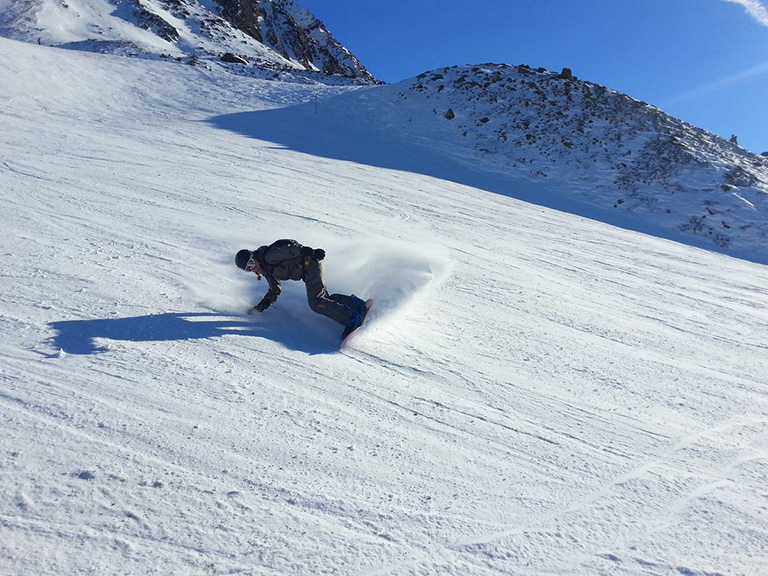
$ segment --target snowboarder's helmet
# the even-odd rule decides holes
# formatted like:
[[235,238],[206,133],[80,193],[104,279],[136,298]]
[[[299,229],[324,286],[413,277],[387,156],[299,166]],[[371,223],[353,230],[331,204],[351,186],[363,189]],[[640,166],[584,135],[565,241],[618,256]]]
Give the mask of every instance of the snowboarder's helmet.
[[252,258],[252,252],[246,249],[243,249],[237,252],[235,259],[236,266],[241,269],[245,270],[249,262]]

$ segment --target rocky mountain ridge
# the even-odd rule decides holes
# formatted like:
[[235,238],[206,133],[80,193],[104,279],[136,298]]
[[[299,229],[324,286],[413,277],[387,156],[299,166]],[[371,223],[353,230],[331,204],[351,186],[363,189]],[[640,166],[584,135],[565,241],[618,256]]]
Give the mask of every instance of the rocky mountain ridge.
[[[768,240],[768,158],[751,153],[736,144],[673,117],[654,107],[606,87],[574,78],[568,73],[555,73],[526,66],[493,65],[448,68],[425,74],[401,87],[402,97],[443,103],[437,112],[483,156],[493,157],[507,168],[528,173],[533,179],[546,179],[553,176],[573,181],[585,201],[622,212],[649,216],[657,221],[675,219],[674,226],[682,231],[704,236],[725,249],[745,230],[760,226],[763,238]],[[700,211],[681,215],[677,206],[689,207],[692,194],[700,198]],[[463,114],[450,120],[452,107]]]
[[291,0],[6,0],[7,6],[0,13],[0,35],[15,39],[66,48],[134,56],[171,58],[191,64],[227,62],[234,73],[286,80],[295,79],[325,83],[354,84],[371,84],[377,81],[354,56],[334,38],[321,21]]
[[712,246],[725,253],[762,253],[768,239],[768,158],[675,118],[657,108],[606,87],[575,78],[569,71],[553,72],[522,65],[488,64],[440,68],[400,83],[345,95],[343,104],[337,104],[335,122],[365,126],[364,130],[384,132],[402,141],[419,142],[441,152],[454,163],[481,167],[482,173],[500,175],[497,192],[506,187],[510,195],[653,233],[666,228],[675,239],[697,238],[700,246]]

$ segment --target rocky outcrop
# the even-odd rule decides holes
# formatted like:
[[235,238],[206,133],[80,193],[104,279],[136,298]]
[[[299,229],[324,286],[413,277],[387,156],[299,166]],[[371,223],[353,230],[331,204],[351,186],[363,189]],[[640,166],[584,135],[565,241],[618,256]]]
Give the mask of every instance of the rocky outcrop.
[[[655,107],[605,87],[564,74],[520,65],[487,64],[436,69],[382,90],[400,104],[398,116],[377,118],[375,124],[386,125],[389,132],[401,131],[404,138],[413,138],[413,126],[417,126],[420,140],[437,135],[436,148],[445,147],[449,154],[461,149],[457,162],[482,160],[484,169],[529,180],[532,191],[555,187],[556,193],[592,210],[606,210],[615,215],[615,222],[641,221],[705,238],[720,249],[748,251],[748,245],[764,245],[768,240],[768,158],[747,151],[736,144],[673,117]],[[350,102],[343,113],[355,116],[354,102]],[[371,104],[362,102],[362,111]]]
[[164,40],[171,42],[176,42],[179,38],[179,31],[173,26],[159,15],[150,11],[143,6],[138,1],[134,0],[135,4],[134,11],[136,22],[141,28],[150,31]]
[[288,60],[296,63],[308,70],[316,70],[329,75],[336,75],[362,79],[372,82],[376,80],[348,50],[338,43],[322,22],[291,0],[214,0],[221,8],[221,16],[234,27],[244,32],[259,42],[267,46]]

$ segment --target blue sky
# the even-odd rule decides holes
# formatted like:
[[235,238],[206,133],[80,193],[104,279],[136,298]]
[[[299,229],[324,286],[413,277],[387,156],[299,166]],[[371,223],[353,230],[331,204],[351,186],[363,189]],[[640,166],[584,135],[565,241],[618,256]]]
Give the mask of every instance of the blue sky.
[[654,105],[679,118],[726,138],[736,134],[741,145],[756,153],[768,151],[768,0],[387,0],[295,0],[324,22],[335,37],[360,59],[374,76],[387,82],[396,82],[442,66],[491,62],[528,65],[558,71],[567,66],[577,77],[607,86]]

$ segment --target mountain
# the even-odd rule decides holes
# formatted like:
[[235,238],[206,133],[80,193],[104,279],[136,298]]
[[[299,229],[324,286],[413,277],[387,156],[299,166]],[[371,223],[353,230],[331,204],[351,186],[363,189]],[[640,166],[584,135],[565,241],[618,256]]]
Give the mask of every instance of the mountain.
[[[376,86],[370,92],[353,90],[324,105],[322,116],[332,124],[341,124],[392,141],[392,147],[423,144],[454,166],[454,180],[558,209],[759,262],[768,263],[768,157],[759,156],[631,97],[576,77],[567,69],[559,73],[522,65],[486,64],[440,68],[391,86]],[[8,4],[0,20],[0,34],[57,46],[123,54],[164,55],[207,68],[223,67],[236,74],[262,78],[329,84],[376,84],[374,77],[308,12],[291,0],[120,0],[113,4],[107,0],[5,0]],[[239,117],[231,128],[242,131],[264,130],[264,121],[244,122]],[[405,156],[402,168],[424,171]],[[335,143],[313,153],[324,154],[345,144]],[[308,147],[312,141],[302,138],[290,145]],[[347,151],[357,161],[363,147]],[[309,115],[319,115],[316,103],[309,106]],[[288,137],[278,130],[270,138]]]
[[[318,104],[313,102],[295,110],[279,109],[243,113],[213,120],[217,125],[252,136],[279,141],[288,146],[314,154],[436,176],[593,219],[768,264],[768,159],[684,122],[627,95],[566,74],[520,66],[487,64],[441,68],[396,84],[348,91]],[[344,125],[351,135],[346,141],[317,143],[305,134],[295,136],[280,128],[282,121],[303,112],[308,132],[326,133]],[[373,137],[388,147],[372,156],[358,142]],[[424,164],[420,150],[428,150],[435,161]]]
[[338,43],[322,22],[291,0],[67,0],[4,0],[5,7],[0,13],[0,35],[15,39],[60,47],[124,55],[166,57],[200,65],[219,65],[223,56],[234,73],[284,79],[296,78],[314,81],[369,84],[377,81],[348,50]]
[[472,162],[482,162],[483,170],[526,177],[530,182],[543,181],[541,188],[559,196],[555,208],[570,204],[572,210],[624,225],[631,220],[641,230],[665,228],[677,239],[695,236],[694,242],[768,263],[768,157],[757,155],[624,94],[596,84],[574,78],[569,70],[559,74],[528,66],[493,65],[454,67],[429,72],[392,88],[393,93],[410,113],[400,114],[402,121],[386,129],[406,130],[420,118],[429,121],[430,129],[420,128],[416,131],[436,142],[447,137],[454,151],[464,148],[472,149]]

